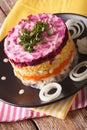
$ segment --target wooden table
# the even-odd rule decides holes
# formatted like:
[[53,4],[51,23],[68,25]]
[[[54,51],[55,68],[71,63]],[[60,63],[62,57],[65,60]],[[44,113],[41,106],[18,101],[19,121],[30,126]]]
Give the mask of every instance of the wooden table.
[[[0,123],[0,130],[46,130],[44,129],[49,130],[87,130],[87,108],[82,109],[71,112],[69,112],[65,120],[61,120],[53,117],[46,117],[35,119],[29,119],[21,121],[16,122],[4,123]],[[17,0],[0,0],[0,28],[4,20],[8,14],[11,10]]]

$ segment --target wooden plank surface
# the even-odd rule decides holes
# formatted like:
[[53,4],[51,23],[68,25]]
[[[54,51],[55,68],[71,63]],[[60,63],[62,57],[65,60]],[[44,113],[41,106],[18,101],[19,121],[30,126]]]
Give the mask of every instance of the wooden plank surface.
[[12,8],[15,4],[17,0],[0,0],[0,6],[2,9],[5,15],[9,15],[8,14],[11,10]]
[[60,120],[56,118],[52,117],[48,117],[37,119],[34,120],[40,130],[44,130],[46,127],[46,130],[87,130],[87,110],[85,109],[81,109],[83,110],[78,110],[70,112],[69,113],[65,120]]
[[[84,109],[78,110],[71,112],[69,112],[65,120],[62,121],[62,120],[52,117],[48,116],[50,117],[46,117],[35,119],[30,120],[32,119],[30,119],[22,121],[7,123],[0,123],[0,130],[46,130],[44,129],[49,130],[69,130],[67,129],[72,130],[87,130],[87,111],[84,107]],[[1,26],[8,13],[10,12],[13,6],[17,0],[0,0],[0,26]]]
[[4,122],[6,123],[0,123],[0,130],[37,130],[37,129],[34,123],[30,120],[23,120],[25,121],[12,122],[8,123]]
[[6,16],[5,15],[2,11],[0,8],[0,28]]

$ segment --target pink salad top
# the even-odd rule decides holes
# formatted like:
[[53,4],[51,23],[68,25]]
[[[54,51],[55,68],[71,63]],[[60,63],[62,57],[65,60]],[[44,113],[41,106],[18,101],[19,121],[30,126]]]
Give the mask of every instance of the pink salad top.
[[[63,20],[59,17],[55,15],[49,14],[40,14],[33,16],[31,15],[27,17],[27,20],[26,19],[22,19],[11,31],[9,31],[8,35],[5,40],[4,46],[4,50],[7,56],[10,60],[16,64],[19,64],[20,67],[21,63],[23,65],[35,65],[41,62],[47,60],[49,60],[49,58],[53,58],[56,54],[56,53],[58,54],[61,50],[63,48],[65,39],[66,39],[66,35],[67,31],[66,26]],[[42,44],[38,44],[35,46],[34,47],[34,51],[30,53],[29,52],[24,50],[23,46],[18,44],[19,40],[20,41],[19,37],[22,33],[22,28],[24,28],[28,30],[32,30],[34,27],[37,21],[46,22],[48,23],[51,28],[52,28],[54,32],[52,36],[44,35],[44,36],[42,40]],[[45,44],[43,39],[44,39],[47,39],[47,43],[46,41]],[[36,62],[36,61],[40,61],[37,63]],[[27,21],[28,19],[29,21],[28,23]]]

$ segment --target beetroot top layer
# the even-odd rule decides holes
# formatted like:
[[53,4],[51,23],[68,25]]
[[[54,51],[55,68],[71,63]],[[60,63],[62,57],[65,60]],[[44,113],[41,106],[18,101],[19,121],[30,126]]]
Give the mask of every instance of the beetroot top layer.
[[[34,15],[30,15],[26,18],[28,19],[23,19],[13,28],[9,31],[8,35],[5,40],[4,46],[4,50],[6,54],[10,61],[11,61],[15,64],[19,66],[37,65],[38,64],[42,63],[48,60],[52,61],[53,58],[58,54],[59,54],[66,43],[67,37],[67,29],[65,24],[63,20],[59,17],[55,15],[49,14],[40,14],[33,16]],[[18,44],[20,41],[19,36],[23,35],[22,34],[22,29],[27,29],[29,31],[33,30],[34,27],[37,22],[38,21],[45,22],[49,24],[50,28],[53,30],[53,34],[49,36],[48,34],[47,36],[47,31],[44,32],[41,41],[42,39],[42,44],[38,44],[34,46],[34,51],[30,52],[24,50],[23,45]]]

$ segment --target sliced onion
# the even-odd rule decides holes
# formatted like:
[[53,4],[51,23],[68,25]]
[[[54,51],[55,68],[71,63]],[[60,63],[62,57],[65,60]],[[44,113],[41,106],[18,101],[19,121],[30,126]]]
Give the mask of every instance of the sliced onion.
[[[43,101],[47,102],[52,100],[56,98],[61,94],[62,88],[60,84],[56,83],[50,83],[48,84],[41,89],[39,95],[40,99]],[[53,94],[49,94],[49,91],[53,89],[57,89],[56,90]]]
[[87,36],[85,37],[84,37],[81,39],[77,39],[77,41],[78,51],[82,54],[87,54]]
[[74,39],[79,37],[80,36],[81,36],[85,29],[85,25],[84,24],[81,20],[74,19],[70,19],[66,21],[66,25],[69,31],[73,31],[72,38]]
[[[72,80],[75,81],[82,81],[86,79],[87,79],[87,61],[84,61],[76,65],[70,73],[69,75]],[[84,72],[78,73],[78,70],[82,67],[84,67],[85,65],[86,69]]]
[[78,49],[79,53],[87,55],[87,51],[85,47],[85,49],[79,48]]

